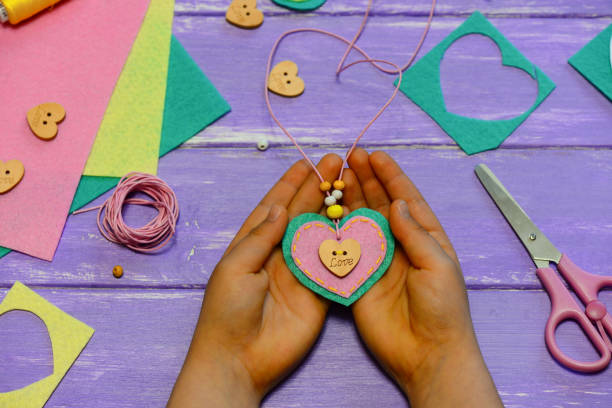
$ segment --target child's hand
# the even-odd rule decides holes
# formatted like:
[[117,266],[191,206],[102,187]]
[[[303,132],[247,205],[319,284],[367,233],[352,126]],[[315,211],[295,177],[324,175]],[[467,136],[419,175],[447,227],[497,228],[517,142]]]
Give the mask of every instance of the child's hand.
[[[319,212],[323,206],[323,196],[319,189],[319,180],[303,160],[293,165],[265,197],[245,222],[214,271],[207,285],[201,313],[188,355],[169,402],[170,407],[243,407],[258,406],[262,397],[298,364],[316,340],[324,322],[328,303],[299,283],[286,266],[279,244],[282,239],[289,219],[306,212]],[[326,179],[333,180],[339,173],[342,161],[337,155],[326,155],[319,164],[318,169]]]
[[481,355],[473,329],[463,277],[456,254],[442,227],[417,189],[397,164],[386,153],[376,152],[369,156],[363,149],[357,149],[348,163],[358,177],[361,190],[355,189],[345,195],[345,202],[352,211],[360,207],[368,207],[380,212],[389,219],[392,231],[398,242],[393,261],[385,275],[353,306],[353,315],[362,338],[381,364],[398,383],[410,400],[412,407],[497,407],[502,405]]

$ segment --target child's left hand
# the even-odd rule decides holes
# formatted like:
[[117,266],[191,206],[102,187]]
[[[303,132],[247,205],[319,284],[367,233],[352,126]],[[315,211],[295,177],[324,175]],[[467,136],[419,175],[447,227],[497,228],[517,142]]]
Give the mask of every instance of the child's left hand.
[[[303,160],[293,165],[257,206],[238,233],[214,271],[206,288],[202,310],[188,355],[169,402],[168,407],[243,407],[258,406],[263,396],[297,365],[315,342],[324,323],[328,303],[299,283],[286,266],[279,244],[282,239],[289,219],[305,212],[320,212],[323,208],[323,196],[319,189],[319,180]],[[325,179],[332,179],[339,173],[342,162],[339,156],[330,154],[320,161],[318,168]],[[349,169],[348,177],[355,177]]]

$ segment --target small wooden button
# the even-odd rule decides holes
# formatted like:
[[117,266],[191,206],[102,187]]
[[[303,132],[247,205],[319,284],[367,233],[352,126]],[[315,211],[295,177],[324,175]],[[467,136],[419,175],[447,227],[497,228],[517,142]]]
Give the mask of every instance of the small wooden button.
[[298,75],[298,65],[288,59],[279,63],[273,68],[269,75],[268,88],[271,91],[279,95],[289,97],[295,97],[301,95],[304,91],[305,86],[303,80]]
[[112,272],[114,277],[118,279],[122,277],[123,275],[123,270],[122,266],[118,265],[117,265],[113,268]]
[[24,175],[25,169],[21,161],[17,160],[10,160],[4,163],[0,160],[0,194],[3,194],[13,189],[16,185],[20,183]]
[[44,103],[30,109],[27,113],[27,121],[33,133],[42,140],[50,140],[56,137],[58,130],[57,124],[63,121],[66,114],[65,110],[60,104],[54,103]]
[[256,0],[233,0],[226,12],[226,20],[232,24],[242,28],[246,28],[250,29],[259,27],[263,22],[264,17],[262,12],[256,8]]
[[343,277],[349,274],[355,267],[359,261],[361,253],[360,245],[355,239],[349,238],[340,243],[336,240],[326,240],[319,246],[319,256],[321,261],[330,272],[339,277]]

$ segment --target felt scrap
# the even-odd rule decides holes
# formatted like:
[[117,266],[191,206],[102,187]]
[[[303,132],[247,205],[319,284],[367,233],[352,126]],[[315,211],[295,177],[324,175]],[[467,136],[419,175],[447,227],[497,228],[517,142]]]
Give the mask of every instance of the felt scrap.
[[91,338],[94,332],[92,328],[64,312],[31,290],[20,282],[16,282],[0,304],[0,315],[13,310],[23,310],[37,315],[45,324],[50,337],[53,355],[53,374],[20,389],[0,394],[0,407],[39,408],[43,407]]
[[174,4],[174,0],[152,0],[148,11],[108,106],[84,170],[84,175],[120,177],[132,171],[156,174],[157,170],[166,85]]
[[[150,0],[133,0],[128,2],[121,0],[79,0],[59,3],[51,13],[44,13],[18,26],[0,25],[0,47],[4,63],[0,65],[0,76],[3,88],[0,94],[0,122],[2,126],[2,156],[19,159],[27,171],[18,188],[0,198],[0,245],[47,260],[52,259],[62,233],[70,205],[110,97],[145,15]],[[61,104],[66,109],[66,119],[62,122],[60,134],[51,141],[43,141],[34,136],[29,128],[26,114],[32,107],[50,101]]]
[[282,250],[285,261],[291,271],[302,284],[317,294],[343,305],[348,306],[357,300],[379,280],[389,267],[393,257],[395,242],[387,221],[380,213],[366,208],[361,208],[344,217],[339,224],[343,240],[352,238],[359,242],[361,249],[361,257],[355,268],[345,277],[337,277],[328,270],[319,258],[319,247],[324,240],[336,238],[335,224],[326,217],[312,213],[303,214],[290,221],[282,242]]
[[[172,35],[170,54],[161,142],[159,151],[160,157],[166,154],[180,145],[222,116],[230,111],[230,106],[214,87],[176,38]],[[71,206],[70,212],[76,211],[104,193],[116,186],[120,178],[108,177],[82,176]],[[0,247],[0,258],[9,253],[10,249]]]
[[611,24],[568,60],[569,64],[575,69],[604,95],[612,101],[612,24]]
[[[519,52],[480,12],[476,11],[463,23],[403,74],[400,90],[424,111],[469,155],[496,148],[535,110],[554,89],[555,85],[542,71]],[[518,116],[505,120],[484,120],[457,115],[447,111],[445,105],[440,83],[440,63],[447,49],[458,39],[469,34],[480,34],[488,37],[497,44],[501,53],[503,65],[518,68],[529,74],[538,83],[538,94],[536,100],[530,109]]]
[[276,4],[286,8],[298,11],[311,11],[316,9],[320,7],[324,4],[326,0],[272,0]]

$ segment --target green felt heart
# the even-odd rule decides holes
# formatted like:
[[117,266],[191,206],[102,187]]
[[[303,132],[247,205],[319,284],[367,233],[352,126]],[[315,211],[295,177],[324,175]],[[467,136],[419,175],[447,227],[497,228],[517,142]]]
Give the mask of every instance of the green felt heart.
[[273,0],[273,2],[283,7],[299,11],[310,11],[316,9],[320,7],[324,4],[326,0]]
[[335,302],[348,306],[358,299],[373,286],[387,270],[392,260],[395,246],[395,241],[387,221],[380,213],[363,207],[351,213],[340,221],[341,243],[345,240],[355,240],[360,244],[361,254],[356,265],[348,275],[341,277],[333,274],[319,257],[319,248],[324,241],[336,238],[335,226],[331,220],[318,214],[309,213],[298,216],[289,223],[282,242],[283,256],[290,270],[302,284],[316,293]]

